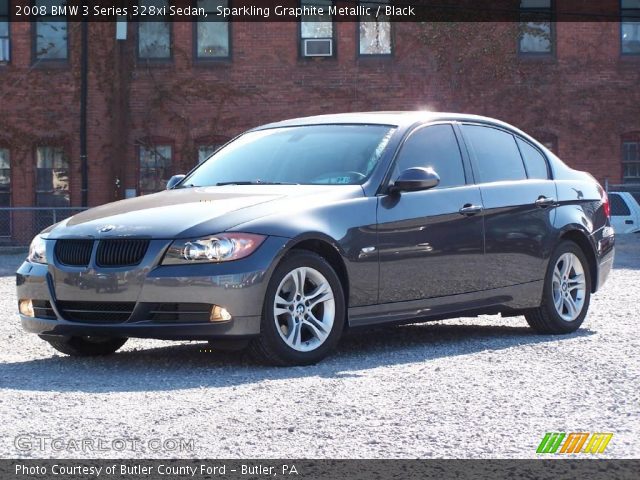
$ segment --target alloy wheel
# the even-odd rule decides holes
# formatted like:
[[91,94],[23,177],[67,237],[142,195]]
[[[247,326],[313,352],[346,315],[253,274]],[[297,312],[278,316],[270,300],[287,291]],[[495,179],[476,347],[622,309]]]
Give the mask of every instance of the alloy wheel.
[[553,302],[556,310],[559,315],[564,321],[569,322],[574,321],[581,313],[584,305],[586,293],[586,282],[584,268],[579,258],[571,252],[567,252],[560,256],[557,261],[553,270],[552,285]]
[[335,317],[335,306],[334,293],[328,280],[319,271],[309,267],[299,267],[289,272],[282,280],[277,289],[273,308],[274,318],[279,335],[290,348],[300,352],[307,352],[315,350],[322,345],[331,333]]

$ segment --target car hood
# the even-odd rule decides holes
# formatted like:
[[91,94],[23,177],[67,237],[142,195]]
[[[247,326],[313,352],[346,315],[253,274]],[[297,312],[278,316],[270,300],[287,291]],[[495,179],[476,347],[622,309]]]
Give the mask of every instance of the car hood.
[[311,208],[342,199],[360,197],[364,195],[360,186],[274,185],[229,185],[216,187],[198,187],[169,190],[150,195],[115,202],[90,209],[61,222],[44,231],[45,236],[50,239],[65,238],[143,237],[160,239],[183,238],[195,238],[221,232],[243,223],[275,213],[280,213],[286,208],[304,203],[305,207]]

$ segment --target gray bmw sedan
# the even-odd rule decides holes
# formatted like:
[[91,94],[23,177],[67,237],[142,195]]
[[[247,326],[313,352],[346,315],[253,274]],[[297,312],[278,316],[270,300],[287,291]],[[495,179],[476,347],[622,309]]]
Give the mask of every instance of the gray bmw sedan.
[[566,334],[579,328],[587,314],[590,298],[605,282],[613,262],[614,242],[607,194],[591,175],[571,169],[536,140],[506,123],[479,116],[426,112],[383,112],[309,117],[262,126],[238,136],[189,173],[172,177],[166,191],[96,207],[51,226],[34,238],[27,258],[17,272],[18,307],[23,327],[68,355],[101,355],[113,353],[130,337],[206,340],[220,346],[246,347],[259,359],[278,366],[316,363],[335,347],[344,331],[373,325],[406,323],[480,314],[524,315],[530,326],[540,333]]

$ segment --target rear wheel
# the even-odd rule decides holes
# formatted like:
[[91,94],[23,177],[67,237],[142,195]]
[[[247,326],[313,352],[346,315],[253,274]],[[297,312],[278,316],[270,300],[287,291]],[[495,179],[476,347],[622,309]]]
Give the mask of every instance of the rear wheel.
[[336,346],[342,333],[345,319],[345,301],[342,286],[336,273],[326,260],[314,253],[305,251],[294,251],[286,257],[276,269],[267,289],[261,324],[261,335],[250,343],[250,351],[259,361],[275,365],[304,365],[316,363],[323,358]]
[[575,332],[583,322],[588,310],[590,301],[591,281],[588,263],[584,254],[578,245],[570,241],[563,241],[556,249],[550,260],[547,273],[544,282],[543,296],[541,306],[526,313],[525,317],[530,326],[539,333],[550,334],[559,334]]
[[98,337],[92,336],[41,336],[41,338],[48,342],[52,347],[62,353],[72,356],[97,356],[108,355],[114,353],[126,343],[127,338]]

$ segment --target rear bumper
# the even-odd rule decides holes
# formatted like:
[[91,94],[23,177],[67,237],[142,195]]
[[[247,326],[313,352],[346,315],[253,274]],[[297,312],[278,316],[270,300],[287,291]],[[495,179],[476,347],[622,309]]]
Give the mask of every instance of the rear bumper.
[[[36,310],[37,318],[20,314],[22,326],[26,331],[42,335],[131,337],[173,340],[195,340],[228,337],[237,338],[255,336],[260,333],[261,314],[269,278],[283,251],[286,239],[277,237],[269,237],[255,254],[244,259],[228,263],[175,266],[150,266],[143,270],[144,278],[138,277],[132,281],[130,271],[106,272],[107,281],[102,281],[103,273],[88,268],[87,275],[92,281],[71,282],[68,275],[60,275],[59,266],[35,264],[24,262],[17,272],[17,298],[49,302]],[[224,321],[208,321],[208,315],[195,321],[176,310],[174,318],[165,312],[160,320],[152,314],[160,307],[175,304],[204,304],[223,307],[230,313],[232,319]],[[71,314],[72,310],[64,310],[64,305],[71,302],[96,305],[95,312],[100,313],[100,306],[112,302],[124,302],[131,305],[124,318],[114,323],[109,317],[91,321],[81,314]],[[56,293],[62,294],[61,300]]]
[[599,290],[605,283],[612,269],[615,255],[615,237],[612,230],[605,230],[611,227],[605,227],[597,232],[596,238],[594,240],[597,247],[596,255],[597,263],[597,281],[594,286],[594,292]]

